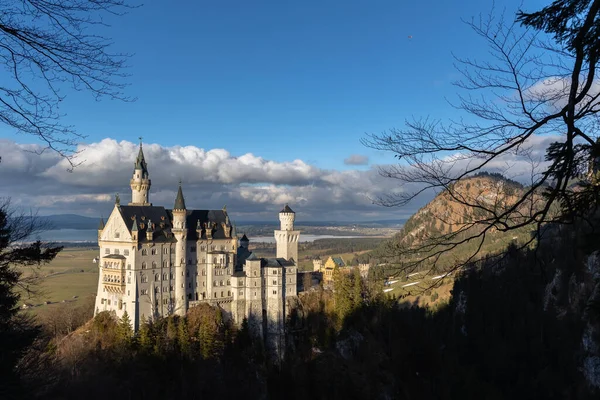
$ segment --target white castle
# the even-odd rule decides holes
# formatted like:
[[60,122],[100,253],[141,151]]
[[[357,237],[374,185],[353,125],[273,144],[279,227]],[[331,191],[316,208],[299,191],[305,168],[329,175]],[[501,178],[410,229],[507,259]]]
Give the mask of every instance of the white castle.
[[245,235],[239,240],[225,208],[221,210],[187,210],[180,182],[173,210],[153,205],[148,201],[151,182],[141,143],[130,183],[133,202],[122,206],[118,197],[106,224],[101,220],[98,235],[100,254],[98,262],[100,273],[94,314],[104,311],[114,311],[120,319],[126,310],[136,331],[142,320],[173,315],[184,316],[189,308],[203,302],[218,306],[231,315],[236,324],[247,318],[253,331],[261,336],[277,350],[281,350],[281,339],[290,305],[297,294],[297,268],[299,231],[294,230],[295,212],[287,205],[279,214],[281,229],[274,232],[278,250],[275,259],[258,258],[248,250],[249,239]]

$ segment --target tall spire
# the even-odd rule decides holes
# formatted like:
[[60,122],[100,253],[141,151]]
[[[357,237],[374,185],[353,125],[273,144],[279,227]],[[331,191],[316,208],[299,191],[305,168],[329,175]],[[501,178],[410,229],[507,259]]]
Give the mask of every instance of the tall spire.
[[185,210],[186,208],[183,193],[182,194],[181,179],[179,182],[179,186],[173,210]]
[[136,169],[142,170],[142,178],[147,178],[148,176],[148,172],[147,165],[143,152],[142,138],[140,136],[140,142],[139,151],[136,160],[135,164],[134,169],[138,170]]

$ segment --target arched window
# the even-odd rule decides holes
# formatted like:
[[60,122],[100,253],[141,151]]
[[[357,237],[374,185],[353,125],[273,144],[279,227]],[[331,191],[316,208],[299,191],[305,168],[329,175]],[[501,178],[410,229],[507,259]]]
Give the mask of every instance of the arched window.
[[155,275],[155,280],[158,281],[160,281],[160,275],[158,274]]
[[227,280],[227,284],[229,287],[230,283],[230,280]]
[[141,281],[142,283],[146,283],[148,280],[148,279],[147,275],[143,275],[145,274],[141,275]]
[[156,268],[157,266],[156,262],[154,260],[152,263],[152,268]]
[[224,281],[222,279],[220,282],[220,286],[223,286],[224,285]]
[[159,293],[160,292],[160,288],[161,287],[157,286],[155,288],[155,293]]
[[166,268],[167,266],[167,261],[165,260],[163,260],[162,264],[163,268]]
[[148,255],[147,254],[147,250],[148,249],[144,248],[142,250],[142,256]]
[[163,273],[163,280],[168,280],[168,274],[167,273]]
[[113,254],[118,255],[120,254],[119,249],[115,249],[115,253]]
[[146,269],[147,267],[147,265],[145,261],[143,263],[142,261],[141,267],[142,269]]

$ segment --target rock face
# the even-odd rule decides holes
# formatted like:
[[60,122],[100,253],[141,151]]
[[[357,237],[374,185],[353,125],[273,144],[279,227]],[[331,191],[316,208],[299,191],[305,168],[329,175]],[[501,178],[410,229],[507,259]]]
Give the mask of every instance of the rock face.
[[584,276],[584,280],[581,285],[575,288],[575,292],[580,292],[585,301],[585,304],[582,318],[584,325],[581,341],[582,361],[581,370],[588,384],[596,389],[600,389],[600,252],[596,251],[588,257]]

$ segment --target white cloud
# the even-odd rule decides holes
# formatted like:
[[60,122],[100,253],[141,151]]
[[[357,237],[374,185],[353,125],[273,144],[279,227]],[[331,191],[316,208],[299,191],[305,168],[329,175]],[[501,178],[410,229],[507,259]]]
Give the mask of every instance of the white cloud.
[[[179,178],[182,178],[186,203],[190,208],[219,209],[225,204],[234,220],[277,219],[276,214],[286,202],[297,212],[299,220],[353,220],[406,218],[431,199],[424,194],[407,207],[400,209],[383,207],[372,204],[372,199],[387,193],[394,193],[419,188],[414,183],[400,187],[398,180],[380,177],[377,164],[366,170],[323,170],[300,160],[281,162],[265,159],[250,153],[235,157],[223,149],[206,150],[193,146],[166,147],[156,144],[144,144],[144,151],[152,183],[150,202],[172,208]],[[11,196],[14,205],[40,210],[40,214],[75,213],[97,216],[101,214],[107,215],[114,202],[114,193],[120,193],[122,204],[130,200],[129,183],[139,145],[130,142],[105,139],[99,142],[80,146],[82,164],[72,172],[67,172],[68,163],[52,153],[34,154],[30,150],[39,150],[37,146],[25,145],[0,139],[2,162],[0,166],[0,196]],[[513,175],[527,172],[528,161],[524,154],[509,155],[490,165],[490,171],[510,165]],[[529,142],[529,155],[543,158],[547,145],[557,137],[533,137]],[[464,167],[461,160],[456,167]]]
[[343,160],[345,165],[368,165],[370,159],[366,156],[357,154],[354,154]]

